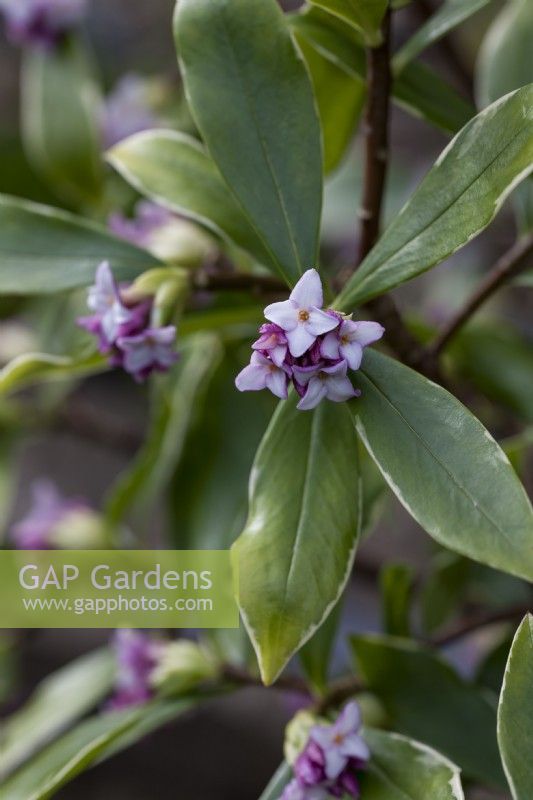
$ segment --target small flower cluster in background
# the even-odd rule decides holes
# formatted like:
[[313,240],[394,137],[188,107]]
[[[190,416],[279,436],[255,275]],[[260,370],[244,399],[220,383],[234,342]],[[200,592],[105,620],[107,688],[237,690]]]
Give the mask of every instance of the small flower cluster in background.
[[164,90],[154,80],[150,80],[135,73],[128,73],[121,78],[107,97],[103,109],[101,126],[104,147],[108,149],[120,141],[134,134],[145,130],[158,128],[162,127],[162,121],[155,109]]
[[357,773],[364,769],[370,757],[369,749],[360,732],[361,726],[361,715],[357,703],[349,702],[332,725],[314,725],[310,730],[306,745],[293,764],[294,779],[287,785],[279,800],[329,800],[329,798],[359,797],[359,785]]
[[175,326],[151,326],[151,314],[153,302],[152,298],[135,299],[129,303],[126,299],[126,287],[118,287],[108,262],[102,262],[97,269],[95,284],[89,289],[88,306],[94,312],[91,316],[78,318],[78,324],[98,338],[100,352],[107,355],[112,366],[120,367],[133,376],[137,382],[142,382],[155,371],[165,372],[174,364],[178,357],[174,349],[176,334]]
[[376,322],[356,321],[336,311],[323,309],[323,289],[318,271],[311,269],[302,276],[286,301],[274,303],[265,308],[265,317],[269,322],[260,327],[261,336],[252,346],[254,351],[250,363],[236,378],[236,386],[241,391],[268,389],[279,398],[287,399],[290,380],[301,398],[297,407],[301,410],[312,410],[324,397],[338,403],[359,395],[347,375],[348,369],[357,370],[361,365],[364,347],[382,338],[385,329]]
[[63,497],[51,480],[41,479],[34,482],[32,486],[32,503],[27,515],[11,527],[10,538],[17,549],[30,550],[42,550],[59,548],[76,549],[92,549],[105,546],[104,530],[101,518],[83,499]]
[[57,44],[65,34],[78,25],[84,15],[87,5],[87,0],[0,0],[0,11],[4,17],[6,25],[7,35],[12,42],[20,45],[39,46],[50,48]]

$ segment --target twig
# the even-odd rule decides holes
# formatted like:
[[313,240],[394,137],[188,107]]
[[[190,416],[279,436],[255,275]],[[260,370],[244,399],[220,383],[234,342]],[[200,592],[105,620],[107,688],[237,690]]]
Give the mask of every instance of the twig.
[[317,705],[316,708],[317,713],[323,714],[330,710],[341,706],[345,701],[364,690],[365,686],[359,678],[354,676],[349,676],[339,679],[330,685],[327,692]]
[[438,357],[463,326],[467,323],[477,310],[503,285],[515,277],[531,265],[527,258],[533,251],[533,234],[529,234],[516,242],[499,260],[460,310],[449,322],[431,345],[427,353],[434,357]]
[[193,288],[202,291],[247,291],[257,295],[274,295],[288,292],[287,286],[283,281],[271,276],[256,275],[234,271],[210,271],[204,270],[195,274],[193,280]]
[[435,647],[442,647],[447,646],[468,635],[482,628],[501,623],[510,622],[523,618],[531,609],[531,605],[518,604],[508,608],[496,611],[484,612],[480,612],[460,621],[446,630],[442,633],[432,638],[428,643]]
[[[222,673],[222,677],[229,682],[237,686],[244,687],[265,687],[260,679],[246,670],[234,665],[228,664],[223,667]],[[305,680],[297,676],[292,676],[281,676],[272,687],[284,691],[300,694],[311,699],[313,694],[309,686]]]

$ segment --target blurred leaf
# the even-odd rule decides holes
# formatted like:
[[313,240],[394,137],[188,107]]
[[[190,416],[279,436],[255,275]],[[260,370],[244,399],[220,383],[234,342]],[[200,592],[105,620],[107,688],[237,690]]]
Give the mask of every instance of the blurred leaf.
[[358,444],[358,453],[361,476],[363,505],[362,514],[361,537],[365,538],[371,535],[384,510],[389,492],[388,487],[375,463],[360,440]]
[[313,4],[342,19],[362,34],[369,45],[375,46],[381,42],[381,24],[387,8],[388,0],[310,0]]
[[[11,638],[4,634],[0,636],[0,708],[8,698],[14,684],[16,672],[15,669],[15,660],[13,642]],[[0,742],[3,749],[3,741],[4,733],[0,724]],[[3,758],[3,753],[0,749],[0,766]]]
[[48,381],[87,376],[107,369],[107,363],[104,357],[98,353],[93,353],[78,358],[64,357],[38,353],[30,353],[17,357],[0,370],[0,396],[4,396],[33,384]]
[[513,411],[528,422],[533,422],[533,404],[530,400],[533,396],[533,343],[529,343],[510,328],[506,328],[501,324],[496,327],[487,325],[470,325],[457,338],[450,350],[450,355],[455,361],[462,375],[474,383],[485,395]]
[[372,754],[368,769],[360,775],[361,796],[366,800],[465,800],[461,784],[460,770],[439,753],[413,740],[397,734],[377,730],[365,729],[364,735]]
[[366,87],[364,81],[350,75],[320,53],[302,37],[297,37],[297,41],[307,64],[310,74],[321,120],[324,149],[324,171],[326,175],[338,166],[353,139],[363,110],[366,94]]
[[259,800],[279,800],[283,790],[290,781],[292,777],[292,770],[288,763],[283,762],[276,772],[260,797]]
[[407,510],[426,531],[445,547],[493,567],[527,579],[533,578],[533,510],[524,489],[504,453],[481,423],[451,394],[407,367],[373,350],[368,350],[357,380],[363,396],[349,404],[359,433],[390,487]]
[[275,407],[275,399],[266,393],[252,395],[236,391],[234,381],[243,364],[238,351],[230,344],[226,349],[225,356],[208,386],[206,403],[197,412],[196,419],[185,444],[184,452],[172,481],[171,498],[171,537],[175,546],[186,549],[217,549],[229,547],[242,530],[246,519],[248,496],[248,482],[254,456]]
[[142,447],[134,460],[111,488],[106,505],[106,515],[112,525],[120,522],[131,507],[143,508],[165,489],[179,460],[198,396],[204,389],[204,383],[218,362],[221,353],[219,341],[215,335],[206,332],[192,335],[182,343],[180,360],[167,376],[162,377],[155,385],[150,427]]
[[332,611],[319,628],[301,649],[299,653],[300,662],[307,678],[315,691],[321,694],[325,691],[327,685],[331,658],[341,616],[343,603],[341,599],[335,606]]
[[462,23],[490,2],[490,0],[446,0],[435,13],[427,20],[395,55],[393,61],[393,69],[398,74],[422,52]]
[[59,195],[78,206],[99,203],[103,188],[103,175],[99,126],[99,92],[80,42],[70,39],[57,48],[27,48],[22,74],[22,130],[24,143],[31,161]]
[[[455,133],[461,129],[475,113],[475,109],[426,65],[419,63],[409,64],[393,85],[393,99],[410,113],[450,133]],[[323,56],[355,79],[366,80],[366,63],[364,50],[353,31],[339,20],[317,8],[311,8],[305,12],[293,15],[290,19],[292,28],[299,38],[303,38]]]
[[0,294],[26,295],[49,294],[92,284],[97,266],[104,260],[109,260],[117,281],[131,280],[144,271],[158,265],[157,260],[147,252],[114,237],[104,227],[51,207],[40,205],[5,195],[0,195]]
[[410,636],[410,623],[411,601],[414,579],[414,572],[410,567],[404,564],[389,564],[382,569],[380,575],[380,584],[382,599],[383,628],[389,635],[404,636]]
[[322,155],[320,127],[309,77],[292,40],[285,20],[276,0],[221,0],[215,4],[207,0],[179,0],[175,21],[176,38],[184,80],[193,114],[214,161],[288,283],[293,284],[304,271],[317,262],[322,193]]
[[507,438],[501,442],[501,446],[519,475],[523,472],[528,453],[533,447],[533,426],[527,428],[523,431],[515,436]]
[[467,776],[498,787],[506,786],[496,743],[496,710],[481,690],[463,681],[448,664],[433,653],[409,640],[377,635],[362,635],[351,638],[362,678],[383,703],[395,727],[401,732],[429,745],[450,758],[461,767]]
[[432,569],[422,589],[420,598],[421,608],[422,626],[425,633],[429,634],[448,621],[460,604],[465,594],[467,582],[471,571],[471,563],[465,558],[442,550],[433,560]]
[[476,683],[493,691],[496,695],[500,694],[504,677],[507,662],[512,643],[512,637],[505,636],[503,640],[487,654],[478,666],[476,673]]
[[487,227],[512,189],[533,170],[533,83],[494,104],[474,118],[456,137],[441,155],[410,200],[388,228],[336,300],[336,308],[350,309],[426,271],[454,253]]
[[5,776],[60,734],[104,699],[111,689],[114,678],[115,668],[114,658],[108,649],[93,652],[77,659],[51,675],[43,681],[23,707],[2,723],[0,737],[2,745],[0,749],[0,776]]
[[323,622],[338,600],[350,573],[360,528],[360,478],[357,459],[357,439],[346,404],[324,403],[312,412],[297,411],[295,396],[279,405],[260,446],[252,469],[249,517],[244,531],[233,547],[239,582],[239,603],[245,624],[256,649],[263,679],[266,684],[272,683],[292,656]]
[[498,708],[498,739],[502,758],[512,795],[513,800],[530,800],[533,792],[533,774],[531,768],[531,753],[533,749],[533,715],[532,711],[533,683],[533,618],[529,613],[518,629],[511,648]]
[[218,235],[228,239],[251,253],[262,263],[269,263],[271,258],[220,175],[215,165],[198,141],[180,132],[160,130],[139,133],[121,142],[108,153],[107,160],[137,190],[159,204],[200,223]]
[[[510,0],[496,18],[485,37],[480,51],[476,68],[476,92],[480,106],[483,107],[512,91],[533,82],[533,61],[531,57],[531,43],[533,36],[533,6],[530,0]],[[520,228],[523,232],[533,229],[533,179],[529,178],[517,190],[513,198]]]

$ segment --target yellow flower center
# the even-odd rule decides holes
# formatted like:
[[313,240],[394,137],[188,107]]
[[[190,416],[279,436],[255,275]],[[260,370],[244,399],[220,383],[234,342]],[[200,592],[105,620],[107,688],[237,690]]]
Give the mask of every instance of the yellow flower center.
[[301,322],[305,322],[309,320],[310,316],[308,311],[306,310],[300,310],[298,316],[299,321]]

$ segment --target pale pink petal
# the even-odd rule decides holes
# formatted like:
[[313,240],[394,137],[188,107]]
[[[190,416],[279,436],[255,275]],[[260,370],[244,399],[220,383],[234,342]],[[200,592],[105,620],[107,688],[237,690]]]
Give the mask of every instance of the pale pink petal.
[[278,302],[268,305],[264,310],[265,317],[279,326],[286,332],[294,329],[298,324],[298,312],[297,305],[290,300]]
[[325,753],[325,760],[326,758],[325,768],[326,776],[331,780],[335,780],[345,768],[348,761],[347,757],[341,754],[338,749],[330,747]]
[[287,376],[281,369],[276,369],[269,372],[266,376],[266,386],[273,394],[281,399],[286,399],[288,395],[287,384]]
[[322,357],[329,359],[339,359],[339,339],[336,331],[332,331],[326,335],[321,344],[320,350]]
[[364,347],[381,339],[386,329],[378,323],[370,321],[360,321],[355,323],[356,327],[355,333],[350,334],[350,339],[357,342]]
[[349,734],[354,734],[361,726],[362,722],[360,709],[358,704],[352,701],[346,704],[333,726],[336,732],[345,736]]
[[338,376],[343,377],[347,375],[347,361],[343,360],[339,362],[328,367],[324,367],[320,370],[325,373],[329,376]]
[[287,351],[287,345],[278,345],[269,351],[270,356],[274,364],[279,367],[283,364]]
[[300,410],[310,410],[316,407],[319,403],[326,395],[327,390],[326,386],[327,382],[317,377],[313,377],[309,382],[305,395],[300,401],[296,407]]
[[324,312],[317,308],[311,308],[309,311],[309,318],[307,322],[305,322],[305,326],[309,332],[316,336],[326,333],[333,330],[338,327],[339,323],[338,319]]
[[266,377],[268,373],[263,367],[255,366],[250,364],[241,371],[237,376],[235,380],[235,385],[239,391],[256,391],[264,389],[266,385]]
[[345,738],[341,750],[343,755],[353,758],[356,758],[365,761],[370,758],[370,754],[368,746],[360,736],[354,733]]
[[334,402],[342,402],[359,395],[357,391],[356,391],[347,377],[338,377],[334,376],[325,381],[327,398]]
[[261,353],[254,351],[251,356],[250,365],[260,366],[266,369],[271,366],[271,362]]
[[306,309],[311,306],[322,307],[323,303],[323,293],[321,280],[318,272],[314,269],[308,269],[296,284],[290,295],[290,300],[294,301],[299,307]]
[[339,349],[342,357],[346,360],[351,370],[358,370],[361,365],[363,354],[363,347],[358,341],[351,341],[346,344],[341,344]]
[[315,342],[316,336],[308,332],[305,325],[299,324],[292,330],[286,332],[290,352],[294,357],[298,357],[304,354]]
[[293,369],[293,374],[296,381],[302,386],[306,386],[312,378],[317,376],[318,372],[317,368],[313,366],[311,367],[298,367],[294,366]]

